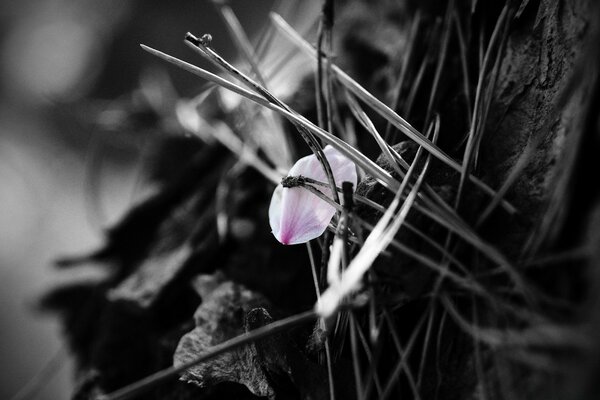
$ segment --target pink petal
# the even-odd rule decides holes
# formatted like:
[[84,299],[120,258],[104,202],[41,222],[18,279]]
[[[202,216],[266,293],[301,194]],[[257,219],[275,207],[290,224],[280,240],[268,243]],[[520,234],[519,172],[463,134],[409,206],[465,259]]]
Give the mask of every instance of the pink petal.
[[[274,191],[269,210],[269,218],[272,231],[277,240],[284,244],[295,244],[304,243],[323,234],[335,212],[335,208],[314,194],[303,188],[298,187],[290,188],[284,188],[279,184]],[[326,146],[324,150],[325,155],[331,167],[337,186],[340,187],[343,181],[351,181],[355,187],[357,183],[356,167],[353,162],[344,156],[331,146]],[[321,165],[314,155],[310,155],[298,160],[287,174],[291,177],[300,175],[314,179],[318,181],[327,183],[327,178]],[[331,198],[331,190],[325,187],[318,187],[319,190]]]

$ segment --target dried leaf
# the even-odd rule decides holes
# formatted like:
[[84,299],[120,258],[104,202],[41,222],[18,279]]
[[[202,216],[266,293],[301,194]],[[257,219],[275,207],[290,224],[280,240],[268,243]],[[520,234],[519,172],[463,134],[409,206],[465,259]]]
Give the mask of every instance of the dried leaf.
[[[174,362],[176,366],[192,360],[215,345],[245,332],[245,325],[246,315],[253,310],[261,310],[266,316],[265,323],[270,322],[270,317],[264,307],[269,307],[268,303],[261,295],[230,281],[224,281],[222,274],[216,274],[211,276],[205,275],[196,280],[195,285],[196,289],[203,298],[203,302],[194,315],[197,327],[182,337],[174,356]],[[265,374],[263,363],[259,358],[257,350],[253,344],[224,354],[211,361],[189,369],[181,378],[203,387],[210,386],[223,382],[235,382],[245,385],[254,395],[273,397],[275,393]]]
[[[312,362],[299,350],[287,336],[281,334],[266,338],[224,354],[206,363],[190,368],[180,379],[196,384],[201,387],[208,387],[223,382],[234,382],[245,385],[254,395],[272,398],[276,395],[311,400],[328,400],[328,384],[326,367]],[[212,275],[202,275],[196,278],[193,283],[196,292],[203,298],[203,302],[194,315],[196,327],[181,338],[174,356],[174,364],[177,366],[192,360],[215,345],[233,337],[268,324],[273,320],[268,310],[272,307],[263,296],[231,281],[226,280],[222,273],[218,272]],[[334,376],[338,394],[345,399],[353,399],[355,394],[353,388],[351,366],[341,361],[334,366]]]

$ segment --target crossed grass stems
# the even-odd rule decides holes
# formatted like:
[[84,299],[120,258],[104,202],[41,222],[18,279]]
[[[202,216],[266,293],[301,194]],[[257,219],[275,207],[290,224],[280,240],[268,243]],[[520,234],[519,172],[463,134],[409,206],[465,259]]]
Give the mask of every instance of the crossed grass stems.
[[[409,45],[397,83],[392,108],[381,102],[335,65],[322,47],[324,41],[331,52],[332,23],[322,16],[317,49],[310,44],[277,14],[271,13],[272,27],[307,56],[317,60],[316,87],[318,125],[313,124],[271,93],[257,61],[260,49],[255,51],[230,7],[220,2],[217,6],[236,45],[252,71],[252,78],[229,63],[210,47],[210,36],[196,37],[188,32],[185,44],[242,85],[141,44],[149,53],[261,106],[257,114],[272,121],[280,116],[290,121],[322,164],[329,182],[318,182],[306,177],[295,177],[291,184],[310,191],[335,207],[338,212],[328,228],[331,233],[320,243],[326,264],[335,254],[329,255],[329,243],[340,251],[342,277],[351,262],[350,253],[374,252],[362,268],[366,274],[364,291],[356,287],[338,308],[335,316],[324,321],[314,309],[286,318],[229,340],[209,350],[188,364],[166,369],[98,399],[113,400],[130,398],[193,366],[211,359],[231,349],[310,321],[320,321],[318,325],[331,331],[324,344],[329,377],[330,398],[335,399],[332,364],[349,335],[357,399],[367,399],[375,392],[378,398],[388,398],[403,375],[414,398],[418,400],[428,351],[434,351],[437,359],[443,343],[442,333],[448,318],[473,337],[476,369],[480,383],[485,381],[480,347],[484,344],[491,348],[522,347],[541,342],[555,346],[580,342],[570,331],[555,326],[533,307],[544,296],[528,285],[505,256],[479,236],[476,231],[498,206],[511,215],[518,211],[503,198],[528,161],[521,160],[497,193],[470,173],[475,165],[512,12],[506,5],[498,18],[485,51],[481,44],[478,82],[472,104],[465,40],[459,17],[450,0],[441,29],[441,43],[426,115],[426,136],[419,132],[395,112],[408,67],[414,56],[413,46]],[[393,312],[399,306],[393,299],[377,298],[374,287],[379,279],[369,267],[377,256],[386,257],[385,246],[369,250],[369,238],[366,234],[387,233],[389,246],[437,274],[426,311],[416,324],[406,344],[402,344]],[[466,144],[462,164],[453,160],[435,144],[442,124],[433,108],[452,30],[458,39],[470,130],[463,140]],[[344,193],[336,183],[322,151],[323,144],[329,144],[353,161],[362,170],[395,196],[389,208],[357,195],[351,196],[353,202],[359,202],[381,213],[382,217],[375,227],[355,214],[352,206],[340,202],[338,193]],[[342,94],[354,118],[371,136],[400,179],[396,178],[364,155],[356,148],[333,134],[334,128],[342,135],[352,124],[343,125],[334,120],[336,105],[332,97],[333,87]],[[202,120],[204,130],[274,184],[280,183],[283,174],[260,157],[254,146],[245,142],[223,123],[216,127]],[[447,204],[424,180],[432,156],[460,174],[460,183],[454,205]],[[528,327],[545,326],[563,333],[553,342],[537,329],[516,330],[479,326],[477,302],[488,305],[490,309]],[[468,183],[491,198],[473,228],[457,214]],[[409,212],[417,212],[447,231],[443,245],[404,219]],[[381,358],[384,333],[390,336],[399,361],[384,380],[378,373],[377,366]],[[454,256],[466,245],[495,267],[478,274]],[[407,162],[390,144],[394,137],[394,128],[420,146],[412,163]],[[439,253],[439,260],[430,254],[421,253],[396,239],[396,234],[403,227],[423,240]],[[318,299],[325,283],[311,244],[307,247]],[[410,110],[426,64],[433,55],[428,54],[409,92],[406,110]],[[384,136],[379,133],[365,110],[365,105],[388,122]],[[471,299],[472,311],[470,318],[463,316],[453,299],[466,298]],[[421,335],[423,343],[416,374],[408,362]],[[479,279],[504,275],[503,287],[488,287]],[[366,333],[355,311],[358,306],[368,307]],[[410,44],[415,42],[421,20],[417,13],[410,31]],[[541,368],[535,357],[522,354],[521,361]],[[289,139],[281,132],[281,141],[288,144],[293,155]],[[322,188],[329,188],[333,199],[323,193]],[[207,97],[202,93],[196,100],[198,104]],[[452,282],[453,292],[447,289],[446,281]]]

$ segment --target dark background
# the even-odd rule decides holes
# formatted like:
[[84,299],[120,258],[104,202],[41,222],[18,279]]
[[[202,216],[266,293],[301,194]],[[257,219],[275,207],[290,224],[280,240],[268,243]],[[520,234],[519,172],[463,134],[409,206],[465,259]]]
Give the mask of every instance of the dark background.
[[[139,44],[143,43],[201,65],[197,57],[181,42],[187,30],[199,35],[208,31],[214,36],[213,45],[226,57],[235,55],[221,20],[210,2],[197,0],[170,1],[70,0],[0,1],[0,325],[0,398],[9,399],[52,360],[51,369],[54,375],[38,395],[39,399],[67,399],[72,391],[72,362],[61,348],[61,333],[57,321],[36,311],[36,302],[41,294],[53,286],[74,279],[97,279],[98,273],[91,269],[87,271],[59,271],[52,268],[53,260],[62,255],[83,253],[100,245],[104,228],[115,222],[130,205],[144,195],[139,184],[140,141],[119,135],[107,136],[86,124],[96,117],[98,110],[110,110],[115,101],[128,101],[131,91],[140,86],[140,80],[158,76],[168,77],[178,95],[193,96],[203,83],[190,75],[166,66],[140,49]],[[274,2],[270,0],[237,0],[230,3],[250,35],[256,33],[266,21],[266,14]]]

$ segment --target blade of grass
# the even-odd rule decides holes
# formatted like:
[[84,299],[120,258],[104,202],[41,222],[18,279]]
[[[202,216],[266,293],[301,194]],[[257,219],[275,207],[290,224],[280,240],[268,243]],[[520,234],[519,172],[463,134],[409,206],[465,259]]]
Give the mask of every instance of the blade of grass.
[[[408,47],[405,51],[401,67],[400,75],[392,91],[393,93],[393,97],[391,105],[391,110],[396,110],[402,93],[402,89],[404,85],[405,79],[409,66],[414,54],[414,45],[417,41],[417,36],[421,22],[421,13],[420,9],[417,9],[411,23],[411,29],[407,39]],[[392,126],[390,122],[386,120],[386,127],[384,136],[385,142],[390,143],[391,140]]]
[[454,8],[454,0],[448,1],[440,42],[441,40],[440,52],[437,59],[437,63],[429,98],[425,119],[424,126],[427,127],[431,118],[441,76],[446,59],[451,32],[452,20],[451,22],[452,11]]
[[527,6],[530,0],[522,0],[520,5],[515,15],[515,18],[519,18],[520,17]]
[[311,245],[312,240],[306,243],[306,245],[310,263],[311,265],[311,270],[313,281],[315,288],[315,292],[317,301],[320,297],[321,291],[319,283],[318,275],[315,258],[312,248],[312,243]]
[[[319,114],[319,125],[333,135],[332,101],[330,71],[330,61],[328,55],[325,60],[326,66],[324,76],[323,73],[322,57],[317,60],[317,70],[315,78],[316,98]],[[333,26],[333,0],[323,0],[323,4],[320,23],[318,30],[318,47],[321,53],[324,37],[328,45],[328,51],[332,50],[332,35],[331,30]],[[331,342],[328,334],[325,343],[329,381],[330,400],[335,400],[335,389],[333,379]],[[337,194],[335,181],[331,172],[331,177],[328,176],[331,190],[333,191],[333,198],[335,202],[340,202]],[[342,211],[338,228],[343,225],[342,229],[346,230],[345,236],[347,239],[347,224],[342,223],[348,219],[347,212]],[[325,235],[325,246],[329,247],[333,238],[329,235]],[[334,331],[334,336],[338,334],[338,325],[341,320],[341,314],[338,314],[337,322]],[[346,252],[342,250],[342,263],[344,263],[344,256]],[[325,99],[325,109],[322,108],[322,99]],[[325,86],[325,94],[323,91],[323,81]],[[343,241],[344,250],[347,242]]]
[[358,351],[357,334],[356,332],[357,328],[354,315],[351,312],[349,317],[350,327],[350,339],[352,358],[353,367],[355,383],[356,399],[359,400],[364,400],[362,388],[363,386],[362,379],[362,375],[360,366],[360,362],[358,356]]
[[[439,354],[442,347],[442,339],[446,322],[447,320],[448,312],[444,309],[442,309],[442,315],[440,319],[437,336],[436,345],[436,361],[435,365],[436,369],[436,384],[434,400],[435,399],[437,400],[439,392],[441,378],[443,373],[441,368],[439,359],[440,355]],[[433,307],[437,307],[437,303],[433,303]]]
[[428,318],[427,322],[427,326],[425,330],[425,336],[423,342],[423,348],[419,362],[419,365],[416,384],[417,388],[421,388],[422,380],[424,375],[424,371],[426,363],[426,360],[429,348],[429,341],[431,340],[434,320],[435,318],[435,307],[430,306],[435,303],[431,303],[427,309]]
[[333,376],[333,369],[331,349],[330,342],[328,336],[325,339],[325,346],[326,360],[328,377],[329,397],[330,400],[335,400],[336,398],[335,392],[335,388]]
[[[327,51],[325,52],[319,51],[319,54],[325,54],[325,72],[324,76],[325,86],[326,113],[327,121],[327,130],[334,135],[333,126],[333,116],[332,114],[334,109],[333,102],[333,84],[331,66],[331,55],[334,51],[333,46],[333,41],[334,13],[335,4],[334,0],[323,0],[322,17],[325,40],[327,47]],[[318,58],[322,60],[323,56]]]
[[[382,356],[382,353],[384,349],[384,340],[378,340],[372,343],[373,348],[371,360],[370,360],[368,365],[368,369],[365,375],[366,377],[364,381],[365,385],[363,397],[369,399],[371,391],[373,390],[374,384],[379,398],[381,395],[381,388],[380,381],[377,375],[377,367]],[[377,331],[380,332],[384,324],[384,319],[380,316],[378,319],[377,327],[378,325]],[[377,384],[379,381],[379,385]]]
[[475,146],[478,141],[478,132],[477,128],[480,124],[481,105],[483,93],[485,77],[487,66],[491,57],[492,50],[496,47],[497,42],[500,37],[500,32],[508,14],[508,6],[505,6],[498,18],[483,59],[483,63],[480,69],[475,98],[475,102],[473,116],[461,167],[459,171],[461,175],[454,208],[459,209],[462,198],[465,188],[466,181],[471,176],[470,172],[472,167],[472,158],[475,150]]
[[67,360],[68,353],[66,347],[63,345],[58,349],[41,369],[26,382],[9,400],[28,400],[36,398],[40,392],[56,375],[64,366]]
[[386,321],[395,346],[399,356],[399,360],[396,366],[390,375],[382,393],[380,399],[386,399],[391,393],[395,384],[398,380],[403,369],[411,389],[414,399],[419,400],[420,398],[420,394],[416,383],[408,362],[408,358],[412,351],[425,320],[426,314],[423,315],[415,326],[407,344],[405,349],[403,350],[394,322],[389,313],[385,308],[383,314]]
[[489,76],[482,107],[483,110],[481,114],[482,116],[478,124],[477,139],[473,160],[475,167],[478,163],[479,153],[481,143],[484,133],[488,115],[493,102],[493,97],[502,61],[505,47],[508,39],[510,24],[514,14],[514,9],[509,9],[500,38],[497,47],[495,59]]
[[450,299],[448,295],[445,294],[440,296],[441,302],[454,320],[460,328],[473,337],[477,337],[480,342],[489,346],[493,349],[502,348],[516,348],[541,347],[559,349],[568,349],[582,351],[586,351],[591,344],[588,338],[576,331],[575,327],[567,326],[562,326],[550,323],[541,323],[537,321],[530,321],[530,326],[520,330],[513,329],[489,328],[484,328],[471,323],[464,318]]
[[346,90],[343,91],[346,101],[349,106],[352,113],[356,119],[371,135],[381,150],[383,155],[387,158],[389,163],[399,176],[404,176],[404,173],[401,169],[391,151],[389,146],[381,136],[372,121],[360,106],[353,96]]
[[478,218],[476,225],[478,227],[484,224],[487,219],[489,218],[500,202],[506,195],[509,190],[521,175],[533,157],[535,151],[540,143],[543,135],[538,134],[533,140],[529,142],[511,169],[509,174],[495,196],[492,199]]
[[471,98],[470,79],[469,68],[467,60],[468,57],[467,52],[467,47],[463,32],[461,27],[460,18],[456,10],[453,13],[453,19],[456,32],[458,40],[460,55],[461,68],[463,76],[463,87],[465,98],[466,103],[467,121],[472,121],[472,107]]
[[[359,324],[355,322],[356,333],[357,333],[364,352],[369,366],[373,367],[375,360],[373,353],[370,348],[366,337]],[[368,373],[368,376],[372,377],[373,384],[374,384],[377,395],[380,396],[382,391],[381,383],[377,374]],[[375,331],[379,332],[381,323],[376,325],[378,325]],[[361,391],[361,396],[363,395],[363,391]]]
[[220,180],[215,191],[215,208],[217,232],[220,243],[224,243],[229,231],[229,221],[228,208],[231,190],[233,184],[238,178],[242,171],[244,171],[246,163],[245,163],[239,158],[228,170]]
[[255,77],[262,86],[267,87],[266,82],[256,60],[254,49],[243,28],[239,20],[229,5],[222,1],[216,0],[212,0],[213,4],[219,12],[219,14],[223,20],[228,31],[233,40],[234,44],[239,52],[247,62],[255,76]]
[[[487,400],[488,398],[487,384],[483,367],[483,362],[481,352],[481,341],[480,341],[476,330],[473,338],[472,336],[474,349],[475,369],[477,377],[479,397],[482,400]],[[472,310],[472,316],[475,326],[479,325],[478,321],[479,317],[478,315],[477,308],[476,298],[473,296],[471,296]]]
[[[331,99],[329,90],[330,86],[330,81],[329,77],[330,68],[326,65],[326,72],[324,75],[323,61],[329,65],[329,53],[332,49],[330,46],[324,61],[322,57],[317,58],[317,66],[315,72],[315,96],[318,120],[318,125],[332,133],[331,103]],[[323,0],[322,5],[321,16],[319,21],[317,37],[317,50],[319,54],[326,54],[323,50],[323,41],[327,40],[328,47],[331,43],[331,31],[334,22],[333,17],[333,0]],[[326,86],[325,93],[323,89],[324,81]]]
[[418,93],[422,83],[426,71],[429,64],[430,57],[429,53],[427,53],[420,64],[419,68],[410,88],[409,92],[404,104],[403,113],[407,118],[410,118],[414,104],[415,99]]

